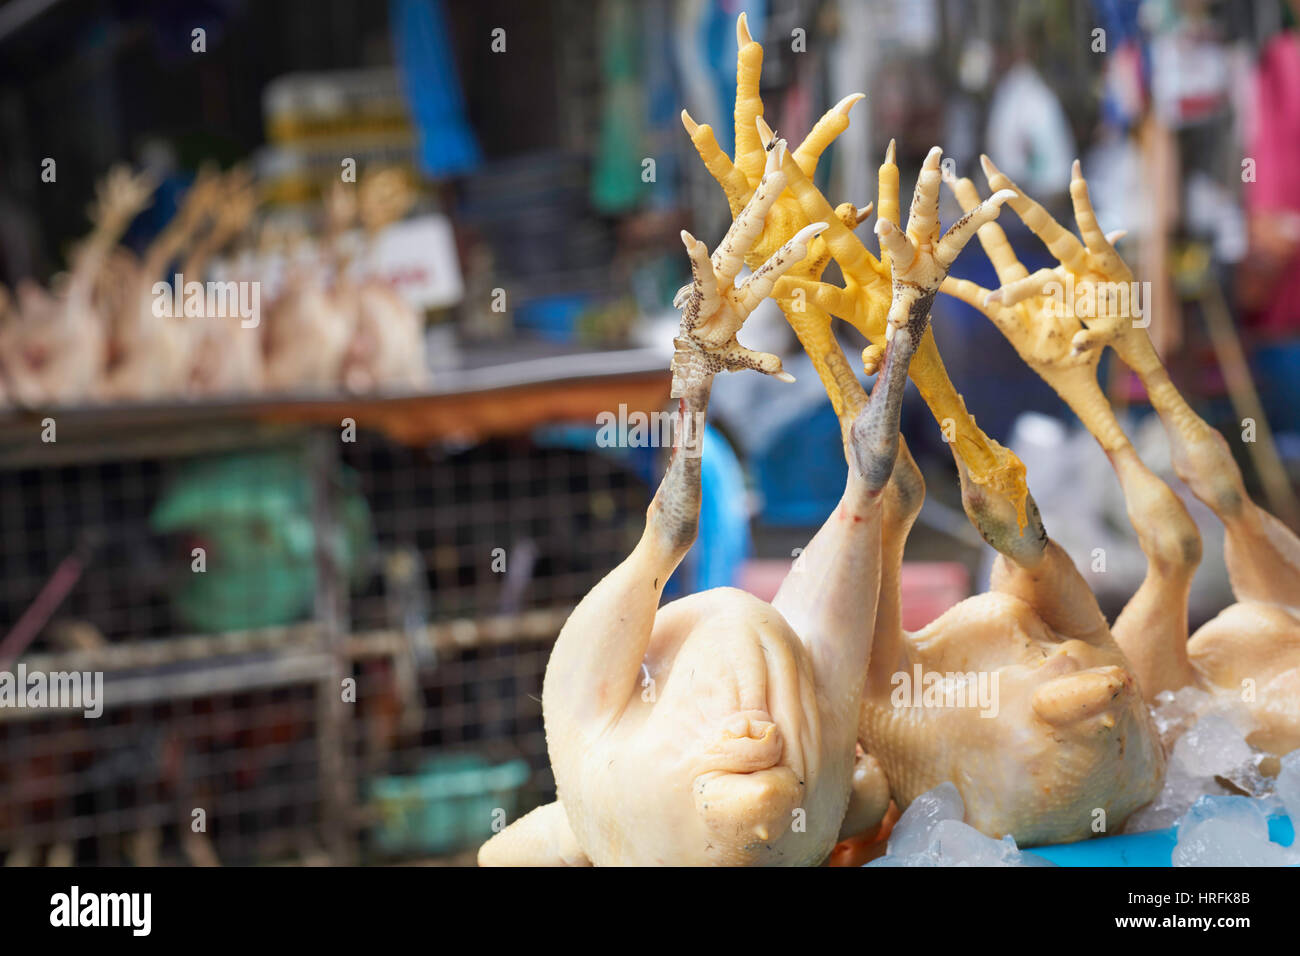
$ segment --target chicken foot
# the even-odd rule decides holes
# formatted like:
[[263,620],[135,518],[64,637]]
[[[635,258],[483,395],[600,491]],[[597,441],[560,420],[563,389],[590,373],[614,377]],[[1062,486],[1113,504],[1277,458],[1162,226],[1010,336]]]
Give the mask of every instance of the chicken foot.
[[[834,210],[810,183],[821,154],[848,125],[851,108],[865,96],[856,92],[844,98],[819,119],[791,158],[788,191],[777,201],[760,242],[752,250],[747,264],[755,268],[765,255],[809,221],[828,222],[827,234],[814,242],[808,260],[777,283],[773,294],[822,380],[845,367],[828,365],[837,347],[831,328],[832,315],[850,323],[872,342],[883,347],[887,314],[893,293],[886,251],[878,261],[851,232],[872,211],[844,204]],[[764,108],[759,90],[764,50],[750,35],[744,13],[737,21],[737,89],[735,105],[736,154],[734,160],[721,151],[711,129],[683,114],[683,121],[706,168],[723,189],[734,216],[752,190],[763,164],[763,135],[755,135]],[[1023,524],[1024,468],[1014,455],[980,431],[949,379],[931,335],[922,337],[910,374],[937,421],[954,431],[954,443],[977,483],[999,489],[1019,503],[1018,514]],[[846,279],[841,289],[818,281],[832,251]],[[856,409],[844,405],[840,386],[830,390],[831,401],[842,422],[851,421]],[[880,173],[882,188],[891,175],[897,196],[897,174],[892,147]],[[880,208],[881,215],[897,221],[899,211]]]

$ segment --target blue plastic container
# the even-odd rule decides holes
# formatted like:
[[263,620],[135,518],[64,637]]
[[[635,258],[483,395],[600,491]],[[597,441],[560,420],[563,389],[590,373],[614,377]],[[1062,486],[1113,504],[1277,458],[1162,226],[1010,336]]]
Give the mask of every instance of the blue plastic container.
[[[1074,843],[1043,847],[1028,848],[1025,852],[1032,853],[1060,866],[1075,867],[1172,867],[1172,852],[1176,845],[1176,827],[1136,834],[1106,837]],[[1290,846],[1294,838],[1294,830],[1291,821],[1284,814],[1269,819],[1269,840],[1284,846]]]
[[1286,342],[1258,348],[1253,357],[1253,364],[1268,421],[1275,432],[1300,432],[1300,342]]

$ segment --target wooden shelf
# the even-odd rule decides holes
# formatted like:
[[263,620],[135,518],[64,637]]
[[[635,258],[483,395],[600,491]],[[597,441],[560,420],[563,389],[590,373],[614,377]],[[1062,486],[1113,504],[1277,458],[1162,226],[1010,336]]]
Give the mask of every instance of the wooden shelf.
[[[333,393],[326,395],[258,396],[200,401],[174,401],[16,410],[0,413],[0,466],[56,465],[72,461],[111,460],[151,454],[172,455],[207,449],[281,443],[289,433],[307,426],[341,427],[343,418],[353,419],[359,429],[377,429],[401,444],[416,445],[438,440],[479,441],[493,436],[524,433],[545,422],[587,422],[594,426],[597,413],[626,405],[629,411],[657,411],[667,402],[670,384],[667,359],[659,349],[626,350],[549,355],[436,373],[432,388],[419,392],[350,396]],[[41,441],[43,419],[55,419],[57,442]]]

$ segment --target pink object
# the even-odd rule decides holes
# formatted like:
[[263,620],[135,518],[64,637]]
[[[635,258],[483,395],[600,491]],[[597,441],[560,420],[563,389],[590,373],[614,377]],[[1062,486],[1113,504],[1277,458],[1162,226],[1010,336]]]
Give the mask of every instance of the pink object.
[[[1254,162],[1256,181],[1242,186],[1247,209],[1256,214],[1300,214],[1300,178],[1295,173],[1300,157],[1300,36],[1294,30],[1280,32],[1263,49],[1255,74],[1255,114],[1253,128],[1246,136],[1248,155]],[[1273,333],[1294,331],[1300,324],[1300,250],[1297,250],[1272,291],[1270,303],[1260,318],[1260,328]]]
[[[958,562],[904,562],[901,575],[903,626],[908,631],[919,630],[970,594],[970,576],[966,567]],[[764,559],[747,561],[741,568],[737,586],[763,600],[771,602],[791,567],[791,561]]]

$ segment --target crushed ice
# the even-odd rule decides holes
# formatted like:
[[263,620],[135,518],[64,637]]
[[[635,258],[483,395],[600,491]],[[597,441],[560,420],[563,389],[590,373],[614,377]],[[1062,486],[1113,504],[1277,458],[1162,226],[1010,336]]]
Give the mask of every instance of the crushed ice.
[[1153,802],[1130,817],[1123,832],[1130,833],[1166,828],[1175,824],[1203,796],[1224,796],[1233,795],[1266,796],[1272,792],[1273,780],[1262,772],[1261,765],[1268,756],[1247,744],[1246,736],[1254,726],[1246,709],[1193,687],[1187,687],[1174,692],[1165,691],[1158,695],[1153,714],[1157,728],[1167,748],[1172,744],[1163,789]]
[[1300,749],[1282,758],[1276,777],[1265,774],[1265,766],[1275,761],[1246,742],[1253,723],[1244,708],[1190,687],[1158,695],[1153,713],[1157,727],[1166,745],[1173,741],[1164,787],[1153,803],[1131,816],[1123,832],[1130,833],[1176,826],[1177,841],[1172,860],[1174,866],[1277,866],[1300,865],[1300,840],[1287,847],[1270,841],[1268,818],[1285,813],[1295,823],[1300,820]]
[[947,782],[915,798],[892,829],[886,855],[866,865],[886,867],[985,866],[1049,866],[1054,865],[1040,857],[1020,851],[1011,835],[996,841],[963,822],[964,801],[954,784]]

